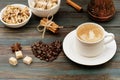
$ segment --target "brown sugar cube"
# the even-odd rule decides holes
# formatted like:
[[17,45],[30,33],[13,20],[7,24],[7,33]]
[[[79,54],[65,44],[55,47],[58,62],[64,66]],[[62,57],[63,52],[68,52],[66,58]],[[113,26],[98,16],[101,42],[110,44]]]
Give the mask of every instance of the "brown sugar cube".
[[57,0],[51,0],[53,4],[54,3],[57,3],[59,1]]
[[14,66],[18,64],[16,63],[18,63],[16,58],[12,57],[10,58],[9,59],[9,64],[14,65]]
[[52,7],[52,3],[50,1],[47,5],[47,9],[50,9]]
[[52,3],[52,7],[57,5],[57,3]]
[[16,51],[15,54],[17,59],[19,59],[23,58],[23,56],[22,51]]
[[23,60],[24,63],[27,64],[31,64],[32,62],[32,58],[28,56],[26,56]]

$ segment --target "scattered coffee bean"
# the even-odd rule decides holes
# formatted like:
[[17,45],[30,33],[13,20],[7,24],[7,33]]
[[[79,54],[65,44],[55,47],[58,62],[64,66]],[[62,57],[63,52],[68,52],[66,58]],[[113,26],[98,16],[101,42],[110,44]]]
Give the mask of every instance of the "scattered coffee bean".
[[46,60],[44,61],[50,62],[56,59],[61,51],[62,51],[62,45],[61,41],[57,41],[59,40],[55,41],[49,44],[46,44],[40,41],[39,42],[35,42],[31,47],[32,49],[33,55],[41,60]]

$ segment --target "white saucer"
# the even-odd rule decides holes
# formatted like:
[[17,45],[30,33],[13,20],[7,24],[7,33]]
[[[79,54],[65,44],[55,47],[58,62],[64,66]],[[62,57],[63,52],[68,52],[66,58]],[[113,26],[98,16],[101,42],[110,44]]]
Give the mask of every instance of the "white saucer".
[[65,38],[63,42],[63,49],[65,54],[68,58],[74,62],[78,63],[79,64],[90,66],[93,66],[102,64],[108,61],[115,55],[117,47],[116,44],[115,40],[114,40],[105,46],[105,50],[99,55],[95,57],[90,58],[82,56],[80,53],[82,53],[79,48],[77,44],[75,43],[78,41],[75,36],[75,30],[74,30],[68,34]]

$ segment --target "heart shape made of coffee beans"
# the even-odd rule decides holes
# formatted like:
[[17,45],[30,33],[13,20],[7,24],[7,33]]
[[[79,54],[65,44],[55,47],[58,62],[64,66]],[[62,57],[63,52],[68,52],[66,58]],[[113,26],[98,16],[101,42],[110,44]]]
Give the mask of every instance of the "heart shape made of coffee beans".
[[62,50],[62,45],[61,41],[56,40],[56,41],[53,42],[49,44],[43,43],[42,41],[36,42],[31,46],[33,54],[33,55],[41,60],[46,60],[44,61],[50,62],[56,59]]

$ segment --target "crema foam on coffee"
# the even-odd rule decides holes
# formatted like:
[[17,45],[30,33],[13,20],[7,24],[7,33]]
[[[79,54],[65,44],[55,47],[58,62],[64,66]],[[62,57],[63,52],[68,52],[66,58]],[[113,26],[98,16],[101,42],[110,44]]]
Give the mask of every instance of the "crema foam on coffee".
[[97,27],[97,25],[90,24],[87,24],[83,25],[78,29],[77,34],[80,39],[86,42],[95,42],[100,40],[103,36],[103,32],[101,28]]

